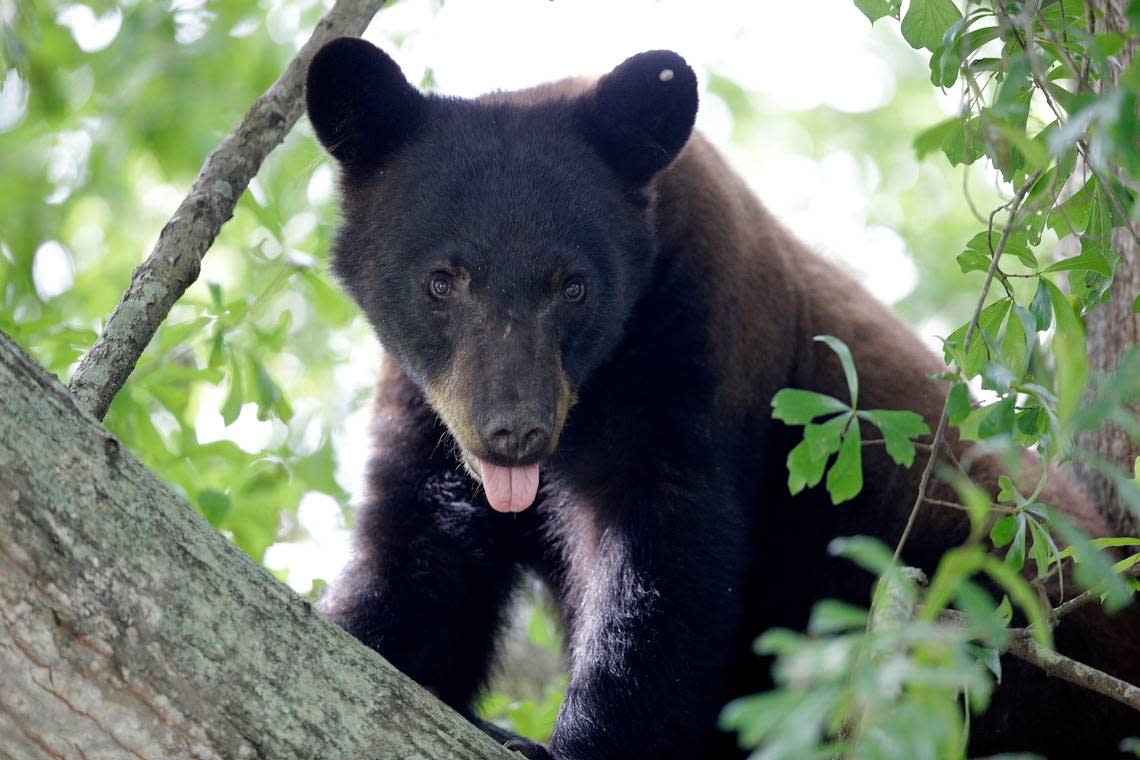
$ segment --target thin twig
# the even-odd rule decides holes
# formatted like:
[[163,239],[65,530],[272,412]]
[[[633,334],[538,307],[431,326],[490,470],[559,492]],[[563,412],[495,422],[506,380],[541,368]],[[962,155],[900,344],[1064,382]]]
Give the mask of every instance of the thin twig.
[[338,36],[361,33],[385,0],[339,0],[317,24],[313,34],[274,83],[254,104],[241,121],[205,161],[189,193],[164,227],[149,257],[134,270],[130,284],[99,337],[71,377],[69,388],[83,407],[101,420],[169,311],[199,274],[201,261],[267,155],[282,141],[303,112],[303,86],[309,59],[327,41]]
[[[961,503],[938,499],[930,497],[924,497],[924,502],[934,505],[954,509],[959,511],[970,512],[970,507]],[[1017,510],[1011,507],[991,502],[988,508],[990,511],[1005,514],[1016,514]]]
[[[1067,602],[1063,602],[1052,609],[1049,614],[1050,625],[1055,626],[1064,617],[1098,599],[1104,591],[1103,588],[1094,588],[1085,591]],[[1130,578],[1140,578],[1140,565],[1135,565],[1127,570],[1122,576]]]

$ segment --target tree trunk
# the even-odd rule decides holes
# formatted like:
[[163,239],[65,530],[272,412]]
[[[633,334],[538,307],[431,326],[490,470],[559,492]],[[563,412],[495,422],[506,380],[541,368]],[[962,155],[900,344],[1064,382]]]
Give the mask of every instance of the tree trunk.
[[[1140,233],[1140,224],[1133,222],[1133,230],[1119,229],[1114,231],[1114,248],[1123,258],[1117,268],[1110,300],[1090,313],[1086,320],[1090,366],[1095,372],[1110,372],[1116,369],[1124,352],[1140,340],[1140,315],[1132,312],[1132,303],[1140,292],[1140,257],[1133,231]],[[1114,486],[1102,475],[1088,466],[1078,466],[1078,472],[1082,483],[1114,527],[1121,535],[1140,535],[1140,518],[1117,499]],[[1131,472],[1136,457],[1140,455],[1140,442],[1133,442],[1122,429],[1107,425],[1080,438],[1080,449],[1099,455]],[[1129,0],[1092,0],[1091,7],[1102,17],[1092,25],[1096,33],[1111,31],[1126,33],[1130,28],[1125,12]],[[1112,67],[1112,85],[1117,85],[1120,75],[1136,52],[1136,44],[1133,40],[1117,57]]]
[[57,382],[0,332],[0,756],[13,760],[57,758],[213,758],[336,759],[383,758],[507,758],[508,753],[373,652],[316,614],[310,605],[264,572],[142,466]]

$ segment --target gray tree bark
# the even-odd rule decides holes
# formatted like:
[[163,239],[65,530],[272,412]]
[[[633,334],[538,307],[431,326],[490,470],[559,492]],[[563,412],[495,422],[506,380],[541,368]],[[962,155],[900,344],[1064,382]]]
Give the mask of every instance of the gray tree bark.
[[101,420],[175,302],[198,277],[202,259],[226,221],[231,218],[237,202],[269,153],[283,140],[304,111],[303,88],[309,61],[323,44],[336,36],[361,34],[385,0],[339,0],[317,24],[311,36],[272,86],[254,103],[238,125],[207,158],[189,192],[162,231],[149,257],[134,270],[130,284],[93,347],[81,360],[70,381],[70,389],[89,412]]
[[150,760],[263,758],[324,760],[378,758],[504,758],[512,756],[369,649],[315,613],[309,604],[264,572],[141,465],[56,379],[48,374],[0,332],[0,756],[12,760],[136,758]]
[[[1090,368],[1098,372],[1109,372],[1116,369],[1124,352],[1140,341],[1140,314],[1132,313],[1132,303],[1140,292],[1140,254],[1137,250],[1136,234],[1140,234],[1140,224],[1132,222],[1133,230],[1119,229],[1114,232],[1114,248],[1123,258],[1117,268],[1110,301],[1091,312],[1086,320]],[[1087,466],[1078,466],[1078,472],[1083,486],[1121,535],[1140,535],[1140,518],[1119,501],[1113,484],[1097,471]],[[1140,442],[1133,442],[1126,432],[1115,426],[1107,425],[1080,438],[1080,449],[1098,455],[1132,472],[1135,457],[1140,456]],[[1129,24],[1125,11],[1129,0],[1092,0],[1090,5],[1101,17],[1092,24],[1095,32],[1128,32]],[[1120,53],[1113,64],[1112,86],[1118,85],[1120,73],[1126,68],[1136,51],[1135,41]]]

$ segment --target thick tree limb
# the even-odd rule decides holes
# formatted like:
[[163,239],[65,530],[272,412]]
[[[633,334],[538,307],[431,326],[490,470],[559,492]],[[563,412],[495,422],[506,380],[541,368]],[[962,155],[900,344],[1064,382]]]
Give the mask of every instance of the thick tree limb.
[[378,758],[508,758],[509,754],[370,650],[315,613],[310,605],[265,573],[142,466],[58,383],[0,332],[0,756],[14,760],[57,758],[225,758],[278,758],[326,760]]
[[190,191],[161,232],[153,251],[133,273],[131,283],[91,350],[84,356],[70,381],[70,389],[83,406],[98,419],[102,419],[142,353],[176,301],[197,278],[202,258],[224,223],[231,218],[237,202],[266,157],[283,140],[303,111],[303,85],[309,60],[322,44],[335,36],[360,34],[385,0],[339,0],[318,23],[312,35],[274,84],[258,99],[235,129],[207,158]]

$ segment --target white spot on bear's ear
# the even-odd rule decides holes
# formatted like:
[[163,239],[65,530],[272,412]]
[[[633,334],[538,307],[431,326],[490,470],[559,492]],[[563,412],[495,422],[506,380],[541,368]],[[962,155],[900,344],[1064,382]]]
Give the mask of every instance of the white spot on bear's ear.
[[674,73],[672,69],[663,69],[659,74],[660,81],[665,82],[671,81],[674,77]]

